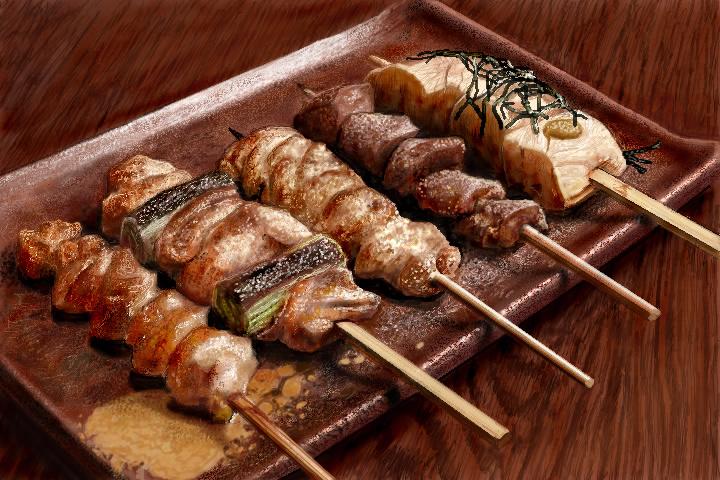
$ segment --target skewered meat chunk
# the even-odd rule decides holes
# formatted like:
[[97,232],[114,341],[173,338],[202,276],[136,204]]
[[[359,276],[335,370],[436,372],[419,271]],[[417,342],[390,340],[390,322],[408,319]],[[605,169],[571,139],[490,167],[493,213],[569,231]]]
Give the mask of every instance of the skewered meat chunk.
[[82,227],[78,222],[72,223],[57,220],[45,222],[36,230],[20,230],[17,255],[18,268],[25,277],[35,280],[50,277],[55,270],[55,252],[60,244],[66,240],[78,238],[81,234]]
[[98,304],[91,310],[90,325],[90,335],[96,338],[115,341],[124,341],[132,318],[138,312],[152,299],[157,295],[157,277],[155,273],[140,267],[130,250],[123,248],[113,248],[112,257],[103,279]]
[[338,241],[345,251],[351,258],[355,258],[364,240],[372,230],[381,228],[399,215],[396,206],[386,197],[372,189],[363,186],[350,190],[346,190],[334,197],[324,211],[324,218],[322,226],[316,229],[323,231]]
[[444,170],[461,170],[464,164],[465,146],[464,140],[458,137],[441,137],[439,138],[414,138],[403,141],[392,154],[384,170],[383,184],[386,188],[396,190],[400,195],[405,196],[413,194],[419,181],[432,173]]
[[295,128],[305,136],[329,144],[333,144],[337,141],[338,130],[349,114],[373,112],[374,108],[372,87],[367,83],[361,84],[333,87],[320,93],[305,104],[295,118],[294,123]]
[[244,394],[248,383],[257,368],[257,362],[249,339],[206,327],[201,327],[194,330],[181,341],[170,357],[167,372],[167,384],[174,399],[183,406],[199,409],[211,413],[216,420],[228,420],[232,414],[232,410],[225,399],[235,394]]
[[183,268],[177,280],[177,288],[195,302],[206,305],[211,303],[213,287],[221,281],[255,266],[274,257],[287,248],[310,236],[311,232],[287,213],[281,210],[265,207],[253,202],[243,202],[229,215],[215,226],[206,240],[201,252]]
[[102,288],[103,280],[112,259],[112,250],[104,245],[100,250],[93,255],[79,258],[70,264],[68,268],[58,273],[52,292],[53,305],[58,309],[67,313],[76,314],[92,312],[102,299]]
[[188,172],[177,169],[169,163],[149,158],[141,155],[137,155],[113,167],[109,174],[108,187],[109,195],[103,200],[102,211],[102,233],[111,238],[116,238],[120,237],[121,224],[124,218],[131,212],[161,191],[188,181],[192,178]]
[[[160,192],[144,203],[123,219],[121,231],[121,244],[130,246],[138,260],[143,264],[153,264],[155,260],[154,247],[157,238],[175,212],[185,204],[206,192],[221,187],[234,186],[231,178],[223,172],[212,172]],[[133,191],[132,187],[128,187],[127,192]]]
[[181,268],[199,254],[205,242],[208,233],[238,207],[242,202],[234,185],[211,190],[193,199],[177,211],[160,233],[155,244],[155,260],[159,268],[173,276],[177,274]]
[[[302,195],[296,194],[290,212],[308,227],[320,232],[330,234],[345,247],[347,253],[359,252],[355,264],[355,273],[362,278],[382,278],[404,294],[414,296],[428,296],[439,292],[439,288],[432,286],[428,274],[436,270],[449,275],[454,273],[459,263],[459,251],[450,245],[440,231],[433,224],[412,222],[397,215],[378,215],[385,209],[380,202],[370,201],[356,193],[359,205],[366,201],[363,213],[367,218],[355,214],[341,237],[336,229],[340,229],[341,195],[366,187],[357,175],[323,145],[313,142],[304,155],[301,179],[295,183],[297,189],[305,188],[306,193]],[[262,166],[263,160],[257,157],[250,160],[249,155],[238,154],[249,150],[242,144],[256,142],[243,138],[228,150],[233,153],[220,161],[220,167],[230,174],[244,174],[246,170],[245,162],[251,161]],[[265,167],[260,167],[267,175],[261,182],[270,186],[278,179]],[[250,135],[256,138],[271,135],[272,128],[267,128]],[[394,262],[388,262],[379,257],[392,251]],[[398,242],[397,237],[402,233],[407,242]],[[267,152],[265,162],[272,152]],[[235,179],[245,183],[242,177]],[[384,220],[378,223],[374,220]]]
[[[225,172],[235,180],[242,179],[242,190],[250,197],[255,197],[259,195],[264,185],[269,172],[266,171],[266,157],[280,144],[290,137],[300,135],[294,129],[287,127],[279,127],[257,130],[252,132],[240,142],[233,143],[226,151],[218,169]],[[236,158],[242,158],[243,162],[238,162]]]
[[196,329],[207,325],[207,318],[208,308],[197,305],[176,291],[172,290],[165,290],[147,303],[141,311],[134,315],[130,324],[127,336],[127,342],[133,349],[132,361],[134,370],[140,374],[152,376],[165,376],[170,356],[183,338]]
[[505,190],[498,181],[472,176],[458,170],[445,170],[431,174],[420,181],[415,192],[415,197],[422,208],[443,216],[454,217],[474,213],[477,202],[481,200],[501,199],[505,198]]
[[[534,131],[530,119],[522,118],[512,125],[507,124],[513,119],[507,118],[503,127],[493,112],[492,104],[498,101],[503,92],[521,86],[518,82],[507,85],[479,101],[486,102],[484,129],[481,133],[482,119],[472,107],[465,108],[457,120],[455,116],[466,102],[465,93],[473,77],[458,58],[436,58],[427,63],[393,64],[370,71],[366,79],[374,88],[376,105],[386,110],[405,113],[417,124],[432,132],[460,135],[512,185],[519,185],[547,210],[561,210],[577,204],[589,196],[593,191],[588,178],[589,173],[598,168],[614,175],[621,175],[626,166],[621,150],[612,135],[602,123],[586,114],[574,124],[572,114],[564,109],[547,109],[547,118],[538,119],[538,133]],[[519,112],[525,108],[518,93],[513,93],[501,100],[503,108],[511,107]],[[481,74],[478,78],[478,92],[485,92],[487,88],[486,79]],[[542,106],[554,101],[551,96],[538,97]]]
[[520,230],[525,224],[534,225],[541,229],[546,229],[547,225],[543,211],[537,203],[530,200],[486,200],[478,203],[475,213],[459,222],[456,228],[456,232],[481,247],[509,247],[513,245],[519,240]]
[[400,291],[408,295],[424,297],[436,294],[440,290],[429,281],[430,274],[435,271],[446,272],[454,272],[460,264],[461,259],[459,251],[456,247],[451,246],[435,226],[426,222],[414,222],[398,216],[380,229],[373,231],[363,243],[355,260],[355,274],[362,278],[382,278],[391,283]]
[[342,124],[338,138],[337,144],[340,150],[374,175],[382,176],[389,158],[393,152],[403,141],[416,136],[420,131],[406,115],[389,115],[378,113],[357,113],[349,116]]
[[287,300],[273,324],[257,336],[262,340],[279,340],[296,350],[311,352],[336,339],[338,330],[334,326],[335,321],[349,321],[358,322],[372,318],[380,302],[379,296],[359,288],[353,281],[351,272],[345,268],[335,267],[304,279],[294,284],[290,289]]

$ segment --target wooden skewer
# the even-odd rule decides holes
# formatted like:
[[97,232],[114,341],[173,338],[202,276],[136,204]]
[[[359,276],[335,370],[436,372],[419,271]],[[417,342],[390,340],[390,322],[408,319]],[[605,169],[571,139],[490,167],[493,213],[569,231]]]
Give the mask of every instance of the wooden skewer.
[[528,242],[554,259],[578,273],[587,281],[607,293],[620,300],[631,309],[648,317],[651,321],[657,319],[661,314],[660,310],[622,285],[578,257],[529,225],[524,225],[521,230],[522,237]]
[[659,225],[716,257],[720,257],[720,236],[703,227],[613,176],[597,168],[589,175],[592,183],[615,199],[623,203],[639,210],[653,218]]
[[594,380],[562,357],[490,307],[460,285],[445,275],[436,271],[431,274],[431,280],[441,285],[463,302],[487,317],[498,326],[527,345],[546,359],[557,366],[569,375],[589,388],[593,386]]
[[289,456],[300,465],[300,466],[310,478],[318,480],[334,480],[334,477],[328,472],[311,456],[281,429],[268,418],[266,414],[259,409],[244,395],[237,394],[230,397],[228,401],[233,407],[268,437]]
[[[661,313],[659,309],[609,277],[535,229],[526,224],[521,233],[525,240],[555,260],[579,274],[584,279],[606,293],[614,297],[631,309],[645,316],[651,320],[655,320]],[[369,59],[375,64],[382,67],[392,63],[378,56],[370,55]],[[313,92],[303,87],[306,94],[314,95]]]
[[468,402],[456,393],[431,376],[358,325],[351,322],[339,322],[335,325],[346,334],[352,342],[359,345],[362,349],[400,375],[408,381],[428,398],[442,408],[450,407],[450,412],[461,420],[481,429],[494,439],[499,440],[510,431],[506,428]]

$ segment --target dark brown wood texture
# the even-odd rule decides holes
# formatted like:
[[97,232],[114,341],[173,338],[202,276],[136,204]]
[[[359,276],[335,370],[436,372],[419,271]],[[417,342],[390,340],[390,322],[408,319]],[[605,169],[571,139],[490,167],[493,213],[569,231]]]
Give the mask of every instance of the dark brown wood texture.
[[[320,457],[322,464],[341,478],[580,478],[720,478],[718,383],[719,303],[717,291],[720,269],[716,260],[665,232],[657,231],[605,268],[606,272],[661,308],[664,315],[654,324],[647,323],[587,285],[578,286],[524,325],[532,334],[595,374],[597,385],[589,392],[543,366],[543,361],[510,340],[502,340],[453,373],[446,383],[512,429],[512,439],[497,449],[488,448],[446,414],[420,398],[413,399]],[[250,3],[136,2],[0,3],[0,152],[0,173],[12,170],[123,123],[149,111],[357,23],[381,11],[387,4],[366,2],[267,1]],[[572,2],[565,0],[530,2],[512,0],[468,4],[449,2],[455,9],[679,134],[718,139],[720,127],[720,88],[718,84],[720,21],[717,2]],[[1,403],[0,478],[45,478],[56,475],[57,467],[31,442],[32,430],[8,425],[17,412]],[[684,209],[683,213],[714,230],[720,229],[720,182]]]

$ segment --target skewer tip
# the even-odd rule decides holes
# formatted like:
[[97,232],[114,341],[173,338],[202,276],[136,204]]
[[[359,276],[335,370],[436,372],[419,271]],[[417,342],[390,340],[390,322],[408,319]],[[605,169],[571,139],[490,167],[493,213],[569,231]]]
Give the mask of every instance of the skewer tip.
[[649,312],[648,313],[648,320],[651,321],[655,321],[661,315],[661,311],[659,309],[655,308]]
[[240,132],[231,127],[228,127],[229,132],[238,140],[240,140],[245,136]]
[[384,67],[389,65],[392,63],[383,58],[375,55],[369,55],[368,59],[377,66],[380,67]]

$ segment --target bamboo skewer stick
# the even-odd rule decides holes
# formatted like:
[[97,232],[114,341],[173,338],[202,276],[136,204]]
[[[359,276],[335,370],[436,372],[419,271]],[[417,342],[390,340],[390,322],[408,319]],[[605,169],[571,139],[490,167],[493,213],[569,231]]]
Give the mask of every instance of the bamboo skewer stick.
[[400,375],[432,401],[442,408],[450,407],[449,412],[461,420],[481,429],[494,439],[499,440],[510,431],[506,428],[468,402],[460,396],[385,344],[361,327],[351,322],[339,322],[335,325],[346,334],[352,342],[360,346],[373,357],[381,362]]
[[[632,310],[644,315],[651,320],[655,320],[661,314],[659,309],[614,280],[535,229],[526,224],[521,233],[525,240],[555,260],[579,274],[582,278],[618,300]],[[376,55],[370,55],[369,60],[379,66],[386,66],[392,63]],[[303,87],[303,91],[309,95],[314,95],[313,92]]]
[[521,235],[526,241],[545,253],[552,258],[581,275],[584,279],[606,293],[618,299],[631,309],[647,316],[648,320],[652,321],[658,318],[661,314],[660,310],[622,285],[578,257],[529,225],[524,225],[521,230]]
[[590,174],[590,179],[592,183],[615,199],[638,210],[651,217],[662,227],[688,241],[716,257],[720,257],[720,236],[703,227],[613,176],[601,170],[597,169]]
[[256,407],[248,398],[243,395],[233,395],[227,400],[233,407],[268,437],[300,466],[310,478],[318,480],[334,480],[334,477],[328,472],[309,454],[282,430],[268,418],[266,414]]
[[431,280],[441,285],[463,302],[490,319],[493,323],[524,343],[542,356],[588,388],[592,387],[594,383],[593,379],[559,355],[483,302],[474,295],[445,275],[436,271],[431,274]]

